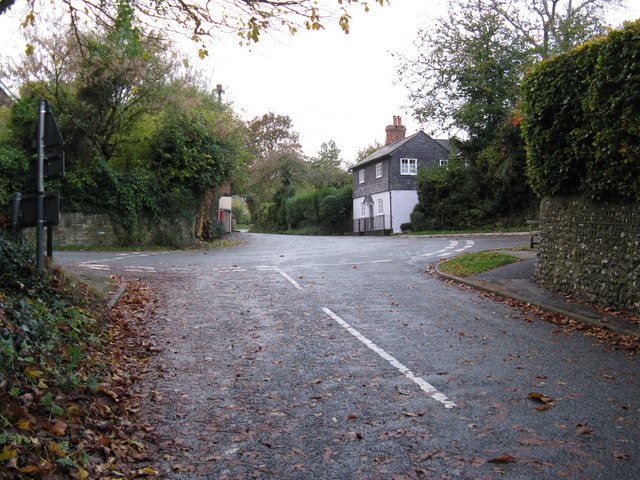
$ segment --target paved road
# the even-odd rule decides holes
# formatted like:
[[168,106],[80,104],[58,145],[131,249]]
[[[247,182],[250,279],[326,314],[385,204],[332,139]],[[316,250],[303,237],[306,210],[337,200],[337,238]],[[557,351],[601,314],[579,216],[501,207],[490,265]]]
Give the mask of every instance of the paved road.
[[157,463],[167,478],[243,479],[247,478],[346,479],[476,478],[543,479],[636,479],[639,464],[638,361],[627,353],[607,350],[591,337],[570,333],[428,274],[424,268],[441,258],[462,252],[526,244],[524,237],[389,238],[289,237],[247,234],[248,243],[225,251],[109,254],[59,254],[56,261],[80,268],[97,268],[146,279],[161,298],[151,328],[156,344],[164,350],[153,359],[153,376],[140,386],[151,394],[143,414],[154,420],[163,457]]

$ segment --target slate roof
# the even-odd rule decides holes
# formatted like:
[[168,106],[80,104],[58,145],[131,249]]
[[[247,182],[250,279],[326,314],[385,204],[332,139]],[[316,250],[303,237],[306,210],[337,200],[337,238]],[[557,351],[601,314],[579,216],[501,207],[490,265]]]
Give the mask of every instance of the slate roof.
[[[394,142],[379,149],[356,164],[349,170],[353,170],[366,165],[374,161],[390,155],[413,139],[421,135],[431,139],[428,135],[423,131],[419,131],[414,134],[401,140]],[[451,151],[450,143],[449,140],[440,140],[432,139],[434,141],[448,151]]]

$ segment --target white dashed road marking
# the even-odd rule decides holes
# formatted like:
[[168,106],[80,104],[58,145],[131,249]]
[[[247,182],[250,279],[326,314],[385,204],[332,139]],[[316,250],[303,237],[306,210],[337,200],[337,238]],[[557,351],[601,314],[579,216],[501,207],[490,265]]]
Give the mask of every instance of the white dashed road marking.
[[383,349],[367,338],[328,308],[322,307],[323,311],[355,337],[366,346],[388,362],[403,375],[410,380],[417,384],[424,393],[435,400],[443,404],[448,409],[457,407],[455,403],[451,401],[442,393],[433,386],[421,378],[416,376],[404,365]]

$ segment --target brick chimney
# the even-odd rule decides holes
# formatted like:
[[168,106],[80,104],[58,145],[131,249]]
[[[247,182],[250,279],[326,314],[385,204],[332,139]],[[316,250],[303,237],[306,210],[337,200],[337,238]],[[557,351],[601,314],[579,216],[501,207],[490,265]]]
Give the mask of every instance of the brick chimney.
[[386,130],[386,141],[385,145],[388,145],[392,143],[405,138],[406,132],[406,127],[401,124],[401,116],[393,116],[393,125],[388,125],[385,130]]

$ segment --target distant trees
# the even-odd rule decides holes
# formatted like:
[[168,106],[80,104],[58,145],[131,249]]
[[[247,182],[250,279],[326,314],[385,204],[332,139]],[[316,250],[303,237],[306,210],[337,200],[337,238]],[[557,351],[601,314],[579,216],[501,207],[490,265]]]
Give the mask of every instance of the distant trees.
[[[299,143],[299,135],[293,128],[293,123],[290,117],[269,112],[250,121],[247,128],[254,159],[248,170],[248,179],[243,192],[254,223],[260,229],[272,231],[282,231],[294,226],[306,216],[313,226],[317,223],[317,214],[319,206],[319,198],[332,193],[329,189],[338,189],[349,183],[347,174],[341,167],[340,150],[332,139],[322,144],[317,156],[310,159],[305,158]],[[288,201],[297,195],[308,195],[313,208],[299,207],[295,213],[288,211]]]
[[[576,3],[569,0],[450,0],[448,13],[420,31],[417,57],[401,59],[400,71],[409,91],[415,117],[422,122],[437,123],[443,130],[458,131],[458,138],[453,139],[463,161],[458,167],[453,162],[448,169],[469,168],[476,188],[486,200],[481,208],[469,209],[464,219],[448,218],[449,223],[486,223],[491,218],[500,221],[530,212],[536,201],[526,183],[524,146],[519,131],[518,103],[520,96],[520,82],[525,71],[537,61],[577,45],[603,32],[605,28],[604,15],[605,10],[618,4],[619,0],[587,0]],[[450,198],[424,190],[419,209],[426,218],[436,209],[434,202],[450,202]],[[424,181],[442,182],[441,171],[423,174]]]

